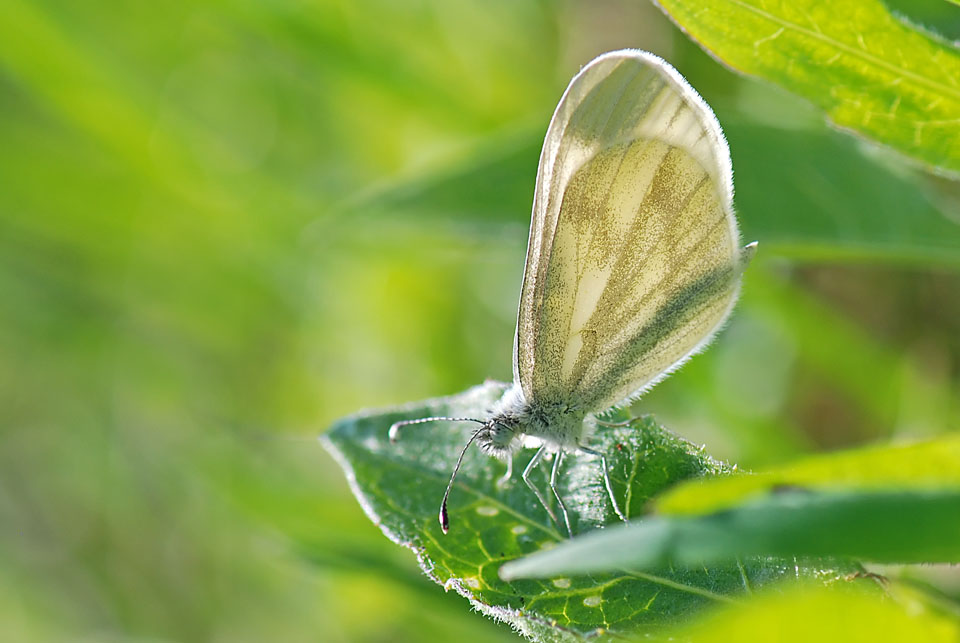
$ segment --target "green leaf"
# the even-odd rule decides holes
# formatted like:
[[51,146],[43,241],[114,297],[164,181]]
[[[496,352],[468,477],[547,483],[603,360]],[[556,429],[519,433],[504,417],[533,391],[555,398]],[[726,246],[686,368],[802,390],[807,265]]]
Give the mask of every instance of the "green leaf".
[[932,202],[916,184],[916,177],[892,164],[865,155],[856,141],[826,129],[796,131],[731,123],[726,126],[736,172],[736,203],[745,240],[760,239],[764,253],[806,260],[879,260],[960,266],[960,226]]
[[853,490],[919,490],[949,488],[960,488],[960,435],[954,434],[919,443],[876,446],[836,453],[814,456],[774,469],[751,474],[742,474],[679,485],[657,499],[657,511],[669,514],[699,514],[729,508],[751,497],[761,497],[779,488],[796,487],[815,490],[837,488]]
[[[736,205],[745,240],[760,239],[764,256],[781,256],[809,260],[875,260],[960,266],[960,225],[948,218],[916,185],[909,172],[863,154],[856,142],[824,127],[812,130],[793,131],[729,121],[723,125],[731,146],[735,171]],[[408,180],[348,205],[351,215],[389,220],[391,232],[400,220],[433,227],[447,222],[460,228],[469,220],[473,236],[497,226],[491,231],[502,244],[504,223],[515,222],[519,226],[528,220],[542,131],[512,136],[478,150],[465,162],[446,167],[443,171]],[[383,228],[380,224],[357,228],[365,231],[360,241],[369,242],[371,231]],[[519,244],[526,241],[525,231],[511,231],[510,236]],[[384,237],[392,243],[396,235],[387,233]]]
[[[713,604],[732,601],[753,588],[778,579],[810,576],[837,578],[842,571],[826,570],[775,559],[752,559],[737,563],[686,569],[669,566],[644,572],[601,574],[587,577],[505,582],[497,574],[503,563],[567,541],[517,474],[508,485],[497,485],[506,465],[469,449],[450,499],[451,532],[444,537],[437,522],[437,510],[452,467],[472,427],[442,423],[408,426],[396,444],[390,445],[386,432],[394,421],[437,415],[484,417],[505,386],[491,381],[456,396],[352,416],[337,423],[321,440],[342,465],[358,499],[370,517],[390,539],[413,550],[426,574],[438,583],[463,595],[480,611],[508,624],[535,640],[579,640],[605,633],[651,633]],[[598,430],[591,445],[607,455],[613,491],[627,516],[638,516],[649,499],[680,480],[731,471],[696,448],[646,418]],[[575,534],[619,522],[612,510],[596,456],[582,455],[566,457],[558,486],[569,507]],[[541,466],[530,478],[546,492],[548,466]],[[514,457],[518,473],[528,463],[533,451],[527,449]]]
[[960,56],[954,47],[897,20],[879,0],[840,0],[828,3],[809,0],[790,2],[766,2],[762,0],[658,0],[661,7],[688,35],[715,56],[737,70],[765,78],[812,101],[824,110],[833,123],[886,145],[928,165],[960,173],[960,63]]
[[504,578],[540,578],[563,574],[586,574],[622,569],[648,569],[669,564],[689,566],[712,564],[744,556],[813,557],[848,557],[884,563],[960,562],[960,488],[947,491],[909,492],[844,492],[812,493],[805,490],[788,490],[723,511],[703,516],[657,517],[588,534],[553,549],[504,566],[500,572]]
[[914,600],[907,606],[874,594],[833,586],[829,588],[800,587],[784,592],[768,592],[740,605],[723,607],[695,624],[674,632],[673,640],[703,643],[727,643],[731,641],[775,641],[779,643],[870,643],[920,641],[927,643],[952,643],[960,639],[960,628],[954,619],[929,612]]

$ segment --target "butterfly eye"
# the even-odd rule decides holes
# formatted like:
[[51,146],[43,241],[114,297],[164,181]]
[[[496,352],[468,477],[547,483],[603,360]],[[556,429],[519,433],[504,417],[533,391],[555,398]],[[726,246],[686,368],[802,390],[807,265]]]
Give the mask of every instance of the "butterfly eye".
[[485,453],[501,459],[509,457],[519,446],[519,434],[516,428],[499,421],[492,421],[485,424],[477,433],[478,446]]

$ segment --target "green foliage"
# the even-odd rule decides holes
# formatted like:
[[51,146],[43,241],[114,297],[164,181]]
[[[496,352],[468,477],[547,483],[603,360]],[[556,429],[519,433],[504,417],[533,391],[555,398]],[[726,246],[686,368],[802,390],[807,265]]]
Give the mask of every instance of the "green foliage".
[[826,261],[899,261],[927,265],[934,263],[957,266],[960,261],[960,228],[945,215],[946,209],[935,204],[931,196],[917,190],[910,177],[883,163],[883,158],[866,158],[859,152],[855,141],[841,134],[820,129],[789,131],[773,128],[730,123],[725,127],[737,172],[737,207],[744,221],[743,238],[765,240],[763,252],[794,259]]
[[[457,396],[349,417],[336,424],[322,439],[346,471],[355,493],[369,516],[390,539],[415,551],[424,571],[438,583],[465,596],[478,610],[508,623],[534,640],[577,640],[605,633],[656,632],[713,604],[729,602],[754,587],[797,575],[836,580],[841,572],[812,565],[797,567],[794,559],[753,558],[706,566],[655,565],[645,570],[572,578],[555,575],[549,580],[503,581],[497,573],[502,564],[539,550],[562,551],[567,540],[517,474],[506,486],[498,482],[505,466],[473,449],[468,451],[450,501],[450,533],[443,536],[437,520],[437,508],[452,466],[469,434],[445,423],[408,426],[395,445],[389,442],[386,431],[393,422],[436,415],[481,417],[504,391],[504,385],[488,383]],[[627,517],[640,516],[648,500],[679,481],[728,472],[729,468],[705,455],[702,450],[667,432],[647,417],[617,428],[599,428],[593,445],[609,455],[611,486]],[[619,522],[608,499],[597,456],[576,456],[565,461],[559,491],[570,507],[574,532],[581,533]],[[540,466],[531,478],[547,495],[547,466]],[[518,472],[533,454],[528,450],[517,457]]]
[[[724,122],[736,169],[737,211],[742,222],[744,239],[763,239],[762,255],[811,260],[878,260],[956,266],[960,260],[960,229],[926,193],[917,190],[910,178],[880,160],[863,156],[849,137],[821,128],[792,131],[734,121]],[[461,220],[479,224],[507,220],[528,209],[543,133],[539,129],[534,133],[510,136],[503,141],[495,155],[481,148],[465,162],[390,188],[350,205],[351,214],[386,218],[415,216],[442,221],[454,211]]]
[[950,435],[936,439],[912,444],[879,445],[850,451],[811,457],[770,470],[688,483],[676,487],[657,499],[657,511],[670,514],[692,514],[728,509],[749,498],[763,496],[782,488],[798,488],[814,490],[844,489],[866,491],[889,490],[935,490],[960,488],[960,436]]
[[887,563],[960,562],[960,441],[955,435],[922,444],[876,447],[817,457],[758,474],[735,473],[688,481],[673,487],[656,500],[656,507],[667,515],[649,518],[637,525],[628,525],[597,532],[506,566],[503,573],[512,578],[600,572],[624,568],[645,569],[674,562],[683,565],[707,564],[744,556],[804,556],[843,557]]
[[[425,579],[412,554],[390,542],[364,516],[336,464],[316,443],[317,431],[353,410],[461,390],[488,377],[507,378],[537,156],[550,113],[572,74],[596,53],[626,45],[656,51],[677,67],[714,108],[731,141],[740,218],[745,235],[762,243],[731,324],[711,347],[644,397],[637,407],[720,457],[762,471],[813,452],[895,439],[933,437],[960,426],[959,184],[931,177],[840,132],[824,131],[820,111],[779,90],[731,72],[702,53],[651,4],[634,0],[490,3],[477,0],[266,2],[73,3],[25,0],[0,4],[0,595],[5,640],[214,641],[518,641],[510,630],[465,609],[465,600]],[[821,622],[849,641],[902,601],[900,577],[932,588],[945,614],[956,613],[960,590],[955,567],[890,569],[891,597],[862,612],[829,597],[808,604],[791,594],[797,613],[773,612],[796,630]],[[890,0],[896,13],[954,40],[960,36],[957,6],[941,0]],[[761,53],[783,63],[779,38],[761,45]],[[841,623],[833,605],[864,617],[854,625]],[[745,600],[751,625],[774,627]],[[931,593],[903,601],[913,615]],[[469,495],[458,485],[451,507],[455,513]],[[434,529],[437,494],[423,520]],[[445,482],[451,461],[435,465]]]
[[882,563],[960,563],[960,491],[894,492],[811,492],[801,489],[784,491],[716,513],[701,516],[653,517],[639,523],[613,527],[575,539],[550,551],[538,553],[504,567],[501,574],[507,578],[541,578],[564,574],[587,574],[622,569],[649,569],[671,564],[687,566],[708,565],[746,556],[811,557],[851,558]]
[[814,102],[837,125],[865,135],[933,167],[960,172],[960,80],[960,53],[946,42],[908,26],[893,16],[880,0],[848,0],[823,4],[814,0],[764,2],[760,0],[711,0],[707,3],[684,0],[658,0],[666,12],[688,35],[733,68],[768,79]]
[[702,643],[726,643],[730,641],[775,641],[779,643],[805,643],[822,640],[841,641],[848,643],[898,643],[906,641],[922,641],[932,643],[945,643],[956,641],[960,630],[953,619],[924,608],[914,601],[915,596],[904,596],[910,607],[891,600],[880,601],[864,593],[837,586],[829,588],[802,586],[785,592],[767,593],[751,602],[722,608],[696,624],[680,628],[674,634],[675,640]]

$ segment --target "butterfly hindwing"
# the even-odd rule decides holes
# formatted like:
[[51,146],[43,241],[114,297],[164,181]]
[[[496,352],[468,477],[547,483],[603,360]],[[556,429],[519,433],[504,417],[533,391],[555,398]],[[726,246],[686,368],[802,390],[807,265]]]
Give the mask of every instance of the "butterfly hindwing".
[[707,342],[727,317],[736,299],[743,262],[732,204],[732,174],[728,148],[715,117],[704,102],[669,65],[651,54],[627,50],[601,56],[572,80],[550,124],[540,162],[515,345],[515,375],[527,400],[564,400],[590,411],[604,410],[651,386]]

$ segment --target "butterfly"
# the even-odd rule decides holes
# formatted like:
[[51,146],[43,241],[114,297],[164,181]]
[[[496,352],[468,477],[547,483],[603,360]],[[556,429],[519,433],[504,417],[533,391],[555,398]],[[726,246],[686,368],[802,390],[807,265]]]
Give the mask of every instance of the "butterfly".
[[705,347],[730,315],[739,293],[742,273],[756,249],[756,242],[742,247],[733,205],[732,167],[727,142],[710,107],[672,66],[653,54],[638,50],[622,50],[603,54],[586,65],[570,82],[549,124],[540,158],[513,353],[513,382],[486,418],[425,418],[397,422],[390,427],[390,439],[395,442],[402,426],[440,420],[474,422],[479,424],[460,453],[442,500],[439,517],[442,532],[449,532],[448,498],[466,451],[474,442],[485,453],[508,461],[507,477],[512,473],[512,457],[529,437],[538,439],[540,445],[521,476],[556,523],[558,518],[529,476],[548,453],[555,453],[549,485],[571,536],[569,514],[555,484],[564,454],[583,453],[600,456],[605,486],[616,515],[625,520],[611,487],[605,455],[588,446],[600,413],[629,404]]

